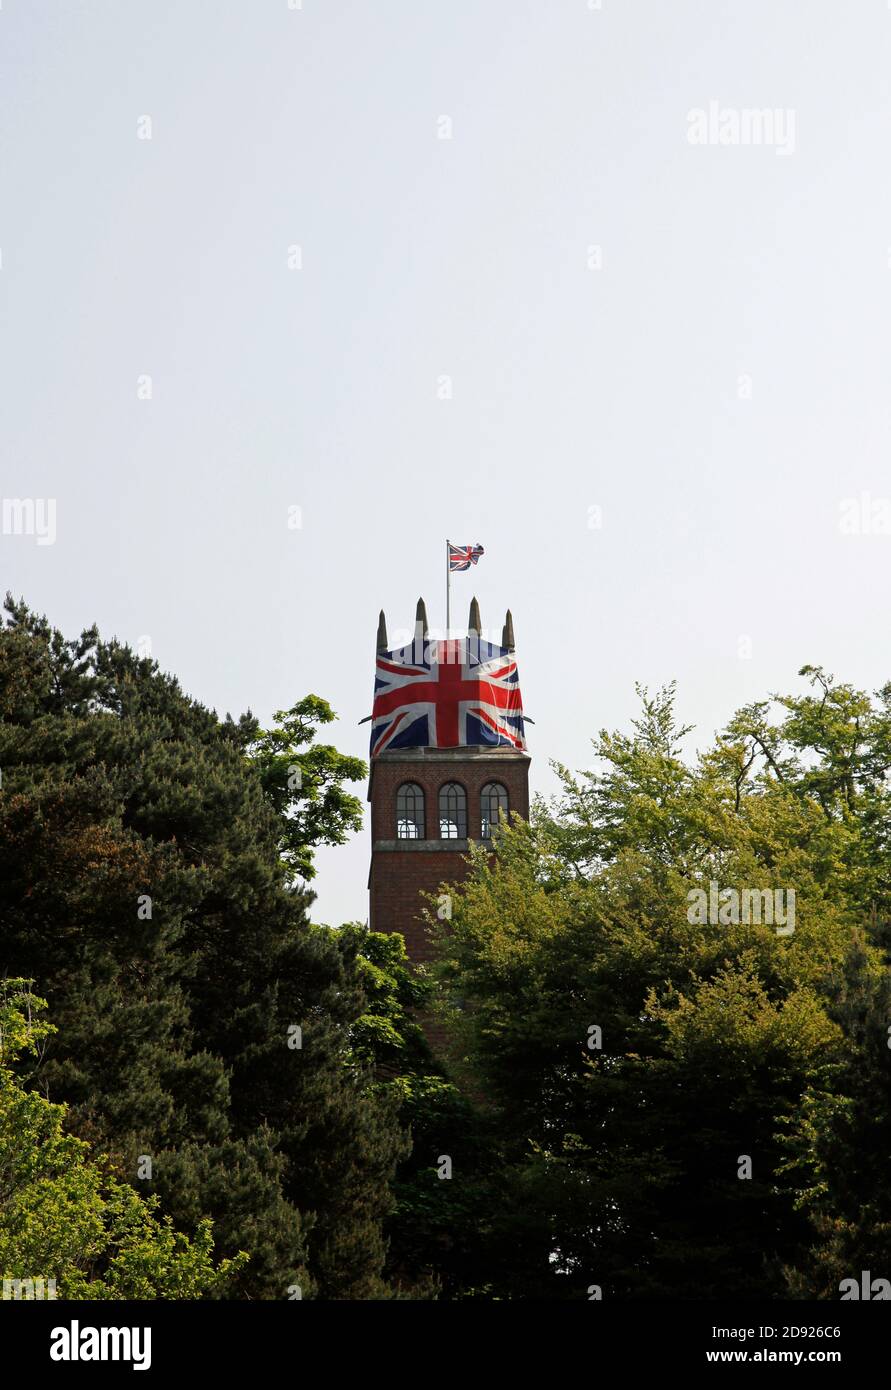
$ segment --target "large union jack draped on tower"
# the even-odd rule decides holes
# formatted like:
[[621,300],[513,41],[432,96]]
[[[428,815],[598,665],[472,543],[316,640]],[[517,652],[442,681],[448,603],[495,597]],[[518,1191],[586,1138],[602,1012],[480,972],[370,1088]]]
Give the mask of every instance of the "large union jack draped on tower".
[[416,747],[506,746],[525,750],[524,722],[517,666],[512,650],[480,639],[473,631],[465,638],[442,640],[419,639],[403,648],[378,651],[371,737],[371,756],[389,749]]

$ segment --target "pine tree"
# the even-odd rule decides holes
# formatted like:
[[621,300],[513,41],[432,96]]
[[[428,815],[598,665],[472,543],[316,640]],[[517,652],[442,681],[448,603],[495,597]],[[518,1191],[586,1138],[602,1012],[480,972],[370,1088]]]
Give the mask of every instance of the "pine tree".
[[[316,843],[337,842],[359,821],[358,803],[341,785],[362,773],[362,764],[312,744],[316,725],[334,717],[318,696],[297,704],[273,731],[262,731],[251,715],[224,720],[183,695],[176,680],[120,644],[102,642],[94,628],[69,642],[23,605],[7,599],[8,622],[0,635],[0,935],[4,968],[37,981],[60,1028],[31,1072],[31,1083],[67,1105],[75,1133],[106,1148],[122,1177],[156,1196],[181,1230],[212,1216],[224,1255],[247,1249],[254,1257],[239,1275],[239,1292],[284,1299],[294,1284],[319,1297],[366,1297],[382,1292],[383,1221],[390,1207],[389,1178],[405,1144],[393,1102],[375,1089],[370,1070],[352,1054],[350,1030],[364,1008],[352,953],[334,932],[309,925],[311,850]],[[297,762],[306,769],[291,785],[288,769]]]
[[56,1030],[42,1017],[46,1002],[32,993],[28,979],[7,979],[0,984],[0,1219],[0,1280],[4,1281],[4,1297],[79,1299],[193,1299],[224,1296],[248,1256],[241,1254],[214,1267],[211,1222],[199,1220],[193,1241],[174,1230],[170,1219],[157,1216],[157,1199],[146,1200],[107,1172],[102,1162],[91,1158],[86,1143],[64,1132],[65,1109],[24,1088],[13,1067],[20,1056],[36,1053]]

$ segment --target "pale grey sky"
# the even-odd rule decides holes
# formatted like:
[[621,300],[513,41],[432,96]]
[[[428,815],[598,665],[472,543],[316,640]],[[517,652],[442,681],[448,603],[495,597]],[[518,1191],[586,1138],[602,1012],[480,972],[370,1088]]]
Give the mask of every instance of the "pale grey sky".
[[[880,503],[891,496],[888,369],[891,358],[891,14],[885,1],[739,0],[538,0],[302,0],[157,0],[141,4],[2,0],[0,22],[0,495],[56,501],[56,543],[1,534],[2,581],[71,635],[90,622],[134,644],[142,635],[187,691],[222,713],[251,707],[263,719],[312,689],[340,712],[333,737],[345,751],[365,753],[378,607],[394,628],[409,625],[420,592],[435,624],[444,621],[443,538],[486,546],[479,569],[454,581],[454,616],[463,622],[473,591],[493,629],[513,607],[536,790],[550,790],[549,757],[585,766],[596,729],[626,723],[636,707],[632,683],[680,680],[682,711],[706,739],[744,700],[796,685],[796,668],[812,660],[871,688],[891,676],[887,591],[891,546]],[[690,143],[688,114],[713,102],[727,113],[772,109],[794,120],[794,146]],[[365,917],[368,833],[319,857],[317,920]],[[842,533],[842,501],[868,493],[872,534]],[[302,529],[288,529],[290,507],[301,507]]]

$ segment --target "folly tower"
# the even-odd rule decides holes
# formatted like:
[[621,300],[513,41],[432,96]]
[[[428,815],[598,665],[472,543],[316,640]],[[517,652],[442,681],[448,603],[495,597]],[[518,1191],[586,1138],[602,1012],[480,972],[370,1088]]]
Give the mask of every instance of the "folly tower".
[[371,804],[370,927],[376,931],[399,931],[405,936],[409,958],[417,964],[431,955],[420,913],[424,907],[420,894],[434,892],[442,882],[460,881],[467,869],[462,860],[470,841],[487,842],[499,818],[515,811],[528,819],[529,806],[527,753],[511,613],[507,613],[500,645],[482,639],[479,605],[472,599],[466,638],[430,639],[424,600],[418,601],[414,640],[405,647],[389,648],[384,612],[379,619],[368,800]]

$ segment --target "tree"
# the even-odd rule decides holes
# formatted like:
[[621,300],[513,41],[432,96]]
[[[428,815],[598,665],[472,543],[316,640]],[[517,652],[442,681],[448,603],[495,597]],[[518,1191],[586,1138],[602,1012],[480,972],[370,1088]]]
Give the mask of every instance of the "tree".
[[31,993],[30,980],[8,979],[0,983],[0,1278],[9,1283],[11,1297],[53,1296],[66,1299],[194,1299],[223,1296],[248,1258],[243,1252],[214,1266],[211,1222],[201,1220],[192,1239],[174,1230],[170,1219],[158,1216],[156,1199],[143,1200],[134,1190],[111,1176],[101,1162],[89,1158],[87,1144],[63,1132],[65,1109],[24,1088],[12,1067],[22,1052],[37,1054],[55,1030],[40,1017],[46,1002]]
[[[366,1007],[352,1030],[355,1054],[374,1067],[378,1087],[399,1105],[399,1121],[411,1138],[391,1183],[395,1205],[385,1227],[388,1244],[387,1275],[401,1298],[487,1298],[498,1270],[510,1268],[516,1252],[500,1241],[490,1216],[500,1203],[503,1178],[502,1155],[478,1097],[466,1093],[446,1071],[442,1058],[431,1052],[421,1020],[431,1021],[433,981],[408,963],[404,939],[399,933],[375,933],[357,922],[342,927],[340,935],[355,950]],[[453,1163],[448,1178],[443,1160]]]
[[258,771],[265,795],[278,816],[280,827],[280,854],[291,871],[306,882],[314,878],[313,849],[320,844],[341,844],[362,825],[362,806],[358,798],[344,791],[343,782],[361,780],[368,772],[362,760],[341,755],[332,745],[313,745],[317,726],[332,722],[336,716],[327,701],[311,694],[286,711],[277,711],[273,729],[256,733],[247,750]]
[[830,982],[828,1011],[843,1033],[846,1048],[819,1084],[810,1084],[803,1094],[797,1116],[787,1120],[785,1169],[796,1185],[798,1207],[808,1218],[812,1238],[785,1269],[790,1291],[801,1298],[838,1298],[841,1281],[868,1270],[883,1276],[891,1267],[891,1180],[887,1164],[891,1146],[891,1059],[889,1055],[889,1020],[891,1016],[891,984],[887,956],[880,966],[860,941],[854,941],[846,961]]
[[[388,1180],[405,1145],[393,1100],[375,1088],[370,1070],[351,1051],[351,1029],[364,1007],[353,954],[336,933],[308,923],[311,893],[294,880],[310,876],[313,845],[339,842],[358,812],[341,781],[359,776],[363,765],[311,744],[315,723],[333,717],[325,702],[309,696],[265,734],[250,714],[224,720],[184,695],[175,680],[119,643],[102,641],[93,627],[69,642],[23,605],[7,599],[7,624],[0,634],[0,916],[5,969],[38,982],[60,1029],[29,1069],[27,1081],[67,1105],[73,1132],[104,1149],[121,1176],[160,1197],[161,1209],[183,1231],[209,1216],[225,1256],[245,1248],[253,1259],[235,1278],[238,1293],[283,1298],[294,1284],[319,1297],[366,1297],[379,1295],[386,1248],[381,1228],[392,1204]],[[293,761],[305,767],[302,785],[290,786],[283,774]],[[151,1179],[137,1176],[141,1156],[151,1158]]]
[[[833,1092],[848,1049],[842,1021],[831,1005],[832,983],[855,950],[875,969],[878,958],[863,908],[882,892],[877,815],[885,815],[879,749],[888,744],[885,712],[867,726],[862,698],[846,691],[824,711],[788,697],[774,723],[771,703],[741,712],[709,749],[690,763],[681,756],[688,729],[676,720],[674,689],[642,692],[642,711],[630,735],[603,733],[595,744],[599,769],[576,776],[561,768],[563,792],[554,805],[538,804],[532,827],[517,823],[497,836],[494,861],[477,850],[469,879],[456,889],[450,927],[430,923],[439,938],[438,981],[471,1083],[486,1097],[507,1177],[490,1222],[514,1248],[513,1272],[495,1269],[493,1291],[506,1297],[586,1297],[591,1284],[618,1297],[780,1297],[813,1232],[789,1151],[800,1153],[799,1117],[804,1099]],[[733,913],[733,897],[756,889],[795,895],[793,931]],[[715,883],[723,915],[701,917],[690,906]],[[868,730],[863,749],[851,741],[856,728]]]

